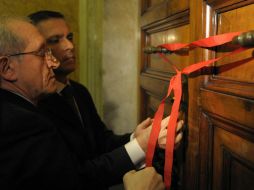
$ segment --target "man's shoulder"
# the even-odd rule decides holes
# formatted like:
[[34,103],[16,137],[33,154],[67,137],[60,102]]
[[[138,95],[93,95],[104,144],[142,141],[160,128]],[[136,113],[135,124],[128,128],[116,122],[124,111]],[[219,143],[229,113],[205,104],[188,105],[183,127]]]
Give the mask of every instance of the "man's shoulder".
[[68,81],[70,82],[71,86],[75,88],[79,88],[87,90],[88,89],[84,86],[86,85],[84,85],[79,82],[72,80]]
[[40,127],[46,128],[51,126],[52,125],[50,121],[46,118],[40,114],[40,113],[36,108],[32,109],[28,106],[25,106],[21,104],[17,104],[12,102],[1,102],[2,104],[1,103],[2,108],[6,111],[2,111],[0,115],[1,125],[1,131],[13,131],[17,130],[19,131],[31,129],[35,127],[36,128],[42,128]]
[[76,81],[70,80],[70,83],[73,88],[75,92],[79,92],[83,94],[85,93],[86,94],[90,96],[90,93],[86,86],[85,86],[82,84]]
[[[0,92],[0,103],[2,110],[6,110],[5,111],[1,111],[1,115],[2,115],[8,113],[7,110],[14,111],[14,113],[17,109],[17,113],[26,113],[26,111],[29,112],[36,112],[37,109],[33,104],[23,97],[14,93],[1,89]],[[24,111],[19,111],[22,110]]]

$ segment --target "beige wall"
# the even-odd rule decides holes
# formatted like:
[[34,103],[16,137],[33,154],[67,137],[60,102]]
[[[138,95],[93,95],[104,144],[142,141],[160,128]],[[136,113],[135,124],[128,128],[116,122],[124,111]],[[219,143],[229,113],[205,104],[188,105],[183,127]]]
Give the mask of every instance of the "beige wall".
[[137,105],[138,73],[139,33],[138,20],[139,0],[104,0],[104,20],[103,53],[102,80],[103,88],[104,114],[104,122],[117,133],[122,133],[133,130],[137,123],[138,117]]
[[[78,26],[79,19],[78,15],[79,11],[79,0],[26,0],[0,0],[0,14],[3,15],[9,15],[26,16],[29,14],[39,10],[52,10],[59,11],[64,14],[74,33],[74,38],[76,46],[76,48],[78,48],[79,34],[78,36],[79,28],[79,24]],[[79,69],[77,69],[75,73],[72,74],[72,78],[79,80]],[[78,50],[77,52],[77,58],[78,56]]]

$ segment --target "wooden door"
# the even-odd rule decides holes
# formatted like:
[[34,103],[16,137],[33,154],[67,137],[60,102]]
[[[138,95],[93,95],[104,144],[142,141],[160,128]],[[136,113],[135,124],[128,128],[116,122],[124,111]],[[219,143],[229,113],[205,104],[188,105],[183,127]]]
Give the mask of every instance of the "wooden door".
[[[237,190],[254,188],[254,69],[253,48],[243,53],[226,58],[216,63],[208,69],[202,70],[194,76],[189,76],[185,83],[185,87],[183,91],[183,102],[188,105],[188,109],[183,111],[183,116],[187,125],[186,136],[180,149],[176,154],[176,165],[177,183],[173,186],[177,189],[206,190],[221,190],[228,189]],[[236,31],[246,31],[254,29],[254,0],[248,0],[141,0],[141,28],[142,34],[141,43],[142,48],[149,46],[156,46],[160,44],[181,42],[187,43],[213,35]],[[145,54],[141,51],[141,71],[140,75],[141,97],[141,118],[153,116],[161,100],[165,95],[170,77],[174,75],[174,71],[170,65],[163,62],[157,54]],[[185,57],[174,54],[167,55],[171,62],[181,68],[196,62],[222,56],[228,49],[227,45],[213,50],[197,49],[190,51]],[[172,104],[169,99],[166,110],[168,114]]]

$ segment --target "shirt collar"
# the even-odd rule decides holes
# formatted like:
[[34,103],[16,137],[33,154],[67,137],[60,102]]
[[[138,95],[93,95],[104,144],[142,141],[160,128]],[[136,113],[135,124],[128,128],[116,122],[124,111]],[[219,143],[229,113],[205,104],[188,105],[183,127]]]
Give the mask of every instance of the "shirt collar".
[[5,90],[10,92],[24,99],[29,102],[35,106],[36,106],[33,102],[26,97],[21,94],[14,91],[8,89],[8,91],[6,88]]

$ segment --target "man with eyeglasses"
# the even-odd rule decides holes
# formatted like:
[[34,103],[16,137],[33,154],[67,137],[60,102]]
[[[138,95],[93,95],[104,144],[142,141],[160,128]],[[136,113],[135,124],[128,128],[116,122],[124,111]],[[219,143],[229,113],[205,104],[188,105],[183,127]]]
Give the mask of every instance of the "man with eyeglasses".
[[[40,11],[29,15],[29,17],[45,38],[48,46],[52,49],[52,53],[60,62],[60,66],[54,70],[57,81],[57,93],[47,98],[40,102],[40,107],[48,117],[50,117],[59,128],[69,147],[78,163],[80,169],[80,173],[86,181],[86,187],[90,187],[90,189],[98,189],[102,190],[107,188],[112,185],[120,182],[124,174],[128,171],[137,168],[142,163],[144,163],[145,154],[150,133],[152,120],[148,119],[141,123],[135,130],[131,138],[130,134],[122,135],[115,135],[112,131],[108,130],[100,118],[98,114],[90,94],[86,88],[79,83],[69,79],[68,75],[74,71],[76,66],[73,39],[73,34],[61,13],[52,11]],[[162,128],[158,143],[161,148],[165,146],[167,118],[162,125]],[[175,138],[178,143],[182,137],[181,133]],[[182,127],[182,120],[178,124],[178,130]]]
[[[70,189],[74,190],[79,189],[86,189],[83,178],[78,170],[78,165],[65,141],[53,123],[41,114],[37,107],[38,101],[45,96],[56,91],[55,77],[53,71],[60,64],[52,54],[50,49],[46,48],[44,39],[35,27],[29,23],[26,19],[7,17],[0,17],[0,102],[0,188],[4,190],[25,189],[34,189],[38,190],[53,189]],[[152,168],[148,168],[139,173],[138,178],[145,176],[149,181],[154,180],[158,184],[163,187],[162,179]],[[131,190],[132,179],[137,179],[136,174],[132,172],[132,174],[127,176],[125,184],[128,184],[127,189]],[[145,185],[142,183],[138,183],[141,190]]]
[[1,17],[0,20],[0,189],[4,190],[23,189],[34,189],[38,190],[53,189],[81,189],[81,185],[76,165],[68,148],[59,132],[52,122],[41,114],[37,107],[39,99],[56,91],[55,76],[53,70],[59,66],[59,62],[52,56],[50,49],[46,48],[44,38],[34,26],[26,20],[17,18]]

